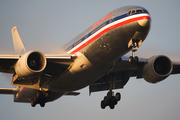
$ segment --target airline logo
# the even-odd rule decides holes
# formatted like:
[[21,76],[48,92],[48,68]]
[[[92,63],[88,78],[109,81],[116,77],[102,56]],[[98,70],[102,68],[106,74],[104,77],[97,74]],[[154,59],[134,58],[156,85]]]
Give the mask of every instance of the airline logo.
[[90,31],[102,23],[108,19],[110,19],[113,13],[112,11],[111,13],[104,17],[93,25],[90,29],[89,31]]

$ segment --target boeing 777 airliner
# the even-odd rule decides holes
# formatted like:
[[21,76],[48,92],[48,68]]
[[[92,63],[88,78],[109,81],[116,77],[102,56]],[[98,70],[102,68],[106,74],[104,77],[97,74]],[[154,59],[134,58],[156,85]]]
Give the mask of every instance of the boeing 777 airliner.
[[[18,54],[13,55],[9,54],[0,54],[0,72],[8,73],[12,74],[12,80],[11,84],[18,87],[12,89],[4,88],[0,88],[0,94],[10,94],[14,95],[14,102],[21,102],[30,103],[33,108],[39,103],[41,107],[45,107],[45,103],[53,101],[65,95],[79,95],[79,93],[75,91],[83,88],[89,86],[89,93],[108,90],[107,95],[101,100],[101,108],[103,109],[108,106],[113,110],[121,98],[121,94],[119,93],[114,94],[113,89],[122,89],[128,81],[130,77],[144,78],[147,82],[154,83],[160,82],[166,78],[171,74],[176,74],[180,73],[180,63],[173,62],[167,57],[163,55],[153,56],[148,59],[140,59],[134,54],[146,38],[149,32],[151,25],[151,18],[149,13],[145,8],[138,6],[128,6],[119,8],[109,13],[63,47],[67,54],[44,54],[39,51],[26,51],[25,47],[17,30],[17,27],[13,27],[11,31],[15,50]],[[124,57],[127,52],[132,52],[132,56]]]

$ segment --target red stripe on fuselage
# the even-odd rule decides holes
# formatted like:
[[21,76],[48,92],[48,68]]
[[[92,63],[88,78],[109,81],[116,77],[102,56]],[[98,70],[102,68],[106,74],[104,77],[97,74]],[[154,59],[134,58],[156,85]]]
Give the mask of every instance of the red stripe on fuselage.
[[92,42],[102,35],[109,31],[113,29],[124,25],[130,23],[140,20],[147,19],[151,20],[152,19],[148,16],[141,16],[139,17],[133,18],[119,23],[115,25],[113,25],[107,28],[95,36],[85,43],[83,44],[79,47],[70,53],[71,54],[73,54],[79,51],[90,43]]

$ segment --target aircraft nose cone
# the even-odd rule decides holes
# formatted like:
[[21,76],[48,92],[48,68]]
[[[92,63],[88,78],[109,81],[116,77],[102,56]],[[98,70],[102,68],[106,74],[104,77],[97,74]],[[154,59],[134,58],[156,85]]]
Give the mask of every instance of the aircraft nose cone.
[[148,19],[142,19],[144,20],[139,20],[138,22],[140,26],[145,27],[149,26],[150,24],[150,20]]

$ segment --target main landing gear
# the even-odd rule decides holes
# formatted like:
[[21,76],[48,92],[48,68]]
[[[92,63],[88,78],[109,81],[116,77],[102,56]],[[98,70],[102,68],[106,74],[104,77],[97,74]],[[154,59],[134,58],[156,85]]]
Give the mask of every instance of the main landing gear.
[[120,93],[116,93],[115,97],[114,94],[114,92],[110,91],[106,94],[108,95],[103,98],[105,99],[101,101],[101,108],[104,109],[105,109],[106,106],[109,106],[111,108],[109,109],[114,109],[115,105],[117,105],[118,101],[120,101],[121,97],[121,94]]
[[116,77],[112,74],[108,75],[110,76],[109,85],[109,91],[102,101],[101,102],[101,108],[104,109],[105,109],[107,105],[108,107],[109,105],[110,109],[114,109],[115,105],[117,105],[118,101],[120,101],[121,97],[121,94],[120,93],[116,93],[116,95],[113,94],[115,93],[111,90],[115,89],[116,79]]
[[34,107],[38,104],[40,104],[41,107],[44,107],[46,102],[47,102],[47,98],[49,97],[49,94],[47,93],[42,94],[44,93],[40,91],[38,92],[37,92],[35,97],[33,97],[35,98],[31,100],[31,106]]
[[140,40],[141,41],[137,40],[139,41],[132,40],[131,43],[133,43],[129,46],[132,46],[132,56],[129,57],[129,62],[132,64],[137,64],[139,62],[139,58],[136,56],[135,55],[136,50],[137,52],[137,47],[139,47],[141,45],[142,41]]

